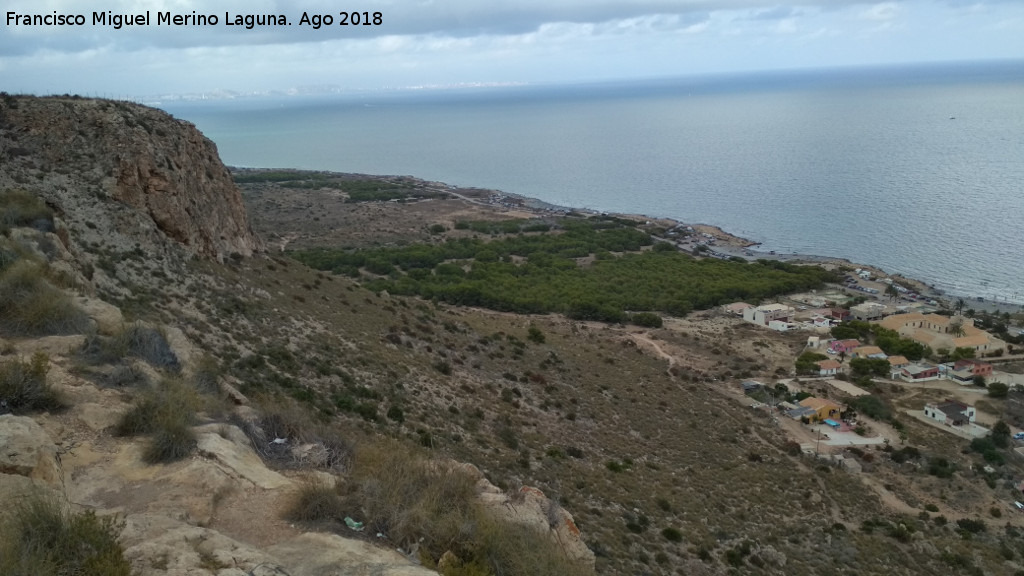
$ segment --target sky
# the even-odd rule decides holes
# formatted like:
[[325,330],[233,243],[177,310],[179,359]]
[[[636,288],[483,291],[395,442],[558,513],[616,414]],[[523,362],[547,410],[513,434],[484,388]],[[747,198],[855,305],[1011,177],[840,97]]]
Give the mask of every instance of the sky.
[[[1024,0],[896,0],[881,2],[846,0],[806,0],[798,3],[761,0],[374,0],[229,0],[200,2],[191,0],[6,0],[0,22],[0,90],[21,93],[132,97],[225,91],[246,93],[326,86],[350,90],[506,83],[578,82],[778,70],[977,60],[1024,59]],[[20,15],[82,14],[84,26],[25,26],[10,13]],[[93,13],[142,14],[151,14],[149,26],[93,25]],[[158,11],[184,15],[216,15],[218,25],[182,26],[157,25]],[[339,26],[341,7],[381,13],[380,25]],[[284,14],[290,26],[226,26],[240,15]],[[335,24],[318,28],[300,24],[302,15],[331,14]]]

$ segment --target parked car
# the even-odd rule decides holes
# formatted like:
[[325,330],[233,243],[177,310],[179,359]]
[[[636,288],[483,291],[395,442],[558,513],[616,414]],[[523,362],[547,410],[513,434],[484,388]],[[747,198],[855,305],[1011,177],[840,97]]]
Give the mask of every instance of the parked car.
[[1013,435],[1013,438],[1019,440],[1024,440],[1024,432],[1018,432]]

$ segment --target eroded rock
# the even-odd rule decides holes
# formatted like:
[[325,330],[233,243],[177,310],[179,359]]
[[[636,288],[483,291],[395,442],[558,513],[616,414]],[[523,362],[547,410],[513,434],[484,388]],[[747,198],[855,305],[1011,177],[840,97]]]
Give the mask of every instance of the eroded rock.
[[46,431],[31,418],[7,414],[0,416],[0,473],[23,476],[39,480],[47,484],[56,485],[60,483],[60,475],[56,457],[57,453],[55,444]]

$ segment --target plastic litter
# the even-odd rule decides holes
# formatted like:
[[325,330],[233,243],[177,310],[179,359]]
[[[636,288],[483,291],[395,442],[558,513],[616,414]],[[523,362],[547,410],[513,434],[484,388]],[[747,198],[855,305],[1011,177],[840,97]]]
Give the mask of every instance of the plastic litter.
[[351,529],[355,531],[360,531],[364,530],[363,523],[361,522],[357,522],[350,517],[345,517],[344,520],[345,524]]

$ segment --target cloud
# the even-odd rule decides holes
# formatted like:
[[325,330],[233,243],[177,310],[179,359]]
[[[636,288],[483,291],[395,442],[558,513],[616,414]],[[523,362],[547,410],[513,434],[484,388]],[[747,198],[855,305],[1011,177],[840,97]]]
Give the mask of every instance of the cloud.
[[[690,28],[705,20],[710,12],[748,11],[751,19],[780,20],[798,15],[809,6],[830,7],[865,4],[856,0],[810,0],[783,6],[774,0],[518,0],[514,2],[483,2],[476,0],[409,1],[405,0],[360,0],[360,11],[380,12],[383,23],[378,26],[326,26],[316,30],[298,24],[301,15],[332,15],[338,22],[339,3],[331,0],[219,0],[215,2],[201,2],[194,0],[102,0],[10,0],[6,10],[22,14],[83,14],[89,23],[84,27],[62,29],[30,27],[6,27],[5,39],[0,41],[0,55],[29,54],[39,50],[75,51],[107,43],[119,50],[135,50],[153,47],[172,48],[309,42],[382,36],[435,35],[458,37],[527,34],[557,23],[606,25],[604,31],[619,26],[638,28],[648,26]],[[126,26],[119,30],[91,25],[93,9],[120,15],[151,14],[151,24],[147,27]],[[222,25],[226,17],[247,14],[285,15],[291,25],[250,30]],[[210,27],[171,27],[154,25],[156,12],[167,12],[184,15],[216,16],[221,25]]]
[[885,22],[893,20],[899,16],[900,8],[893,2],[884,2],[886,3],[876,4],[861,12],[860,17],[863,19],[879,22]]
[[144,0],[8,0],[4,11],[41,14],[71,12],[90,14],[94,7],[124,14],[170,10],[179,14],[215,14],[222,22],[225,14],[285,14],[292,26],[246,29],[238,27],[84,27],[68,29],[0,27],[0,70],[6,90],[91,93],[118,84],[122,92],[138,94],[223,88],[256,90],[322,83],[364,87],[492,81],[551,81],[675,75],[711,72],[946,59],[1024,57],[1024,3],[1019,0],[873,0],[807,0],[792,2],[773,0],[512,0],[491,3],[478,0],[359,0],[360,8],[382,14],[383,25],[313,29],[297,24],[302,12],[338,14],[337,0]]

